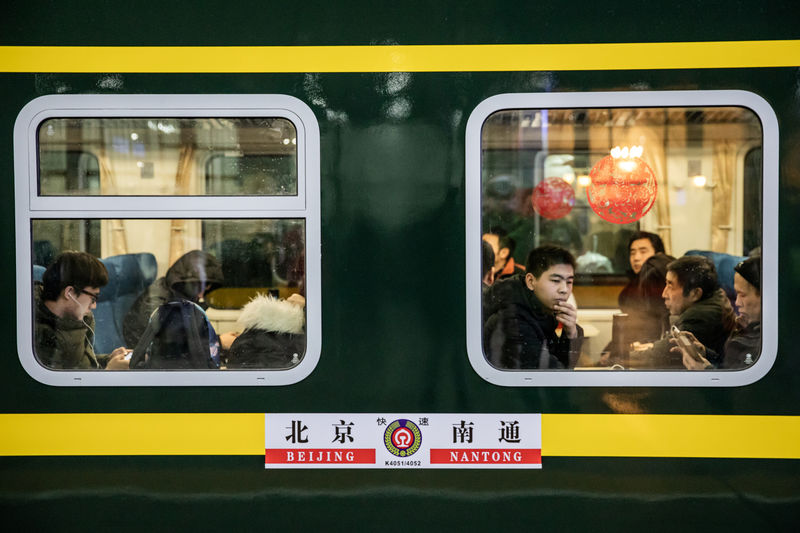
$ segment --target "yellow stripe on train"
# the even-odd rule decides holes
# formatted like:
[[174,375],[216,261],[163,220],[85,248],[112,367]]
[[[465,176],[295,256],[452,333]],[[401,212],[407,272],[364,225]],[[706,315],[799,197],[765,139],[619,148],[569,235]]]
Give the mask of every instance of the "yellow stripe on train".
[[774,67],[800,66],[800,40],[750,41],[651,43],[478,45],[283,46],[232,47],[140,46],[0,46],[0,72],[56,72],[175,73],[238,73],[327,72],[394,72],[519,71],[668,69]]
[[[0,456],[172,455],[264,455],[264,415],[260,413],[230,414],[226,413],[168,414],[4,414],[0,415]],[[646,415],[542,414],[542,455],[572,457],[664,457],[800,459],[800,416],[668,415]]]

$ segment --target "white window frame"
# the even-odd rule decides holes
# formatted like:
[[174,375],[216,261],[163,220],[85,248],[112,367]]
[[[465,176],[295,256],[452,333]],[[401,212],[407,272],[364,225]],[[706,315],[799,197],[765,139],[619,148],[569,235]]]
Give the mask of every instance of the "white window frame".
[[[237,386],[287,385],[301,381],[313,371],[319,360],[321,349],[321,285],[320,142],[319,125],[311,109],[299,99],[286,95],[151,95],[53,95],[40,97],[28,103],[17,116],[14,133],[17,311],[17,349],[22,366],[30,376],[43,384],[61,386]],[[33,345],[31,219],[150,219],[165,218],[208,219],[289,218],[305,220],[306,302],[306,354],[297,366],[286,370],[255,370],[183,371],[141,370],[131,371],[55,370],[43,367],[34,356]],[[217,118],[277,117],[289,119],[297,130],[297,196],[39,196],[38,191],[38,128],[46,119],[70,117],[91,118],[174,118],[178,117]]]
[[[486,381],[500,386],[710,386],[742,386],[756,382],[770,371],[777,357],[778,306],[778,122],[774,111],[763,98],[751,92],[738,90],[707,91],[661,91],[570,93],[524,93],[495,95],[481,102],[470,115],[466,130],[466,250],[467,348],[469,360],[474,370]],[[745,107],[755,113],[761,122],[763,134],[762,258],[762,349],[760,357],[750,368],[734,371],[643,370],[607,371],[544,370],[501,370],[492,366],[484,356],[482,344],[481,289],[481,132],[486,119],[496,111],[518,109],[670,107],[705,107],[731,106]]]

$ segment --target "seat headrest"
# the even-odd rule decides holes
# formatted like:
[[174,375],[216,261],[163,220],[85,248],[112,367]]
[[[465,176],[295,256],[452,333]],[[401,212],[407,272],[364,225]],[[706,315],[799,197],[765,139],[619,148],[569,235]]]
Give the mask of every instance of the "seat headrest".
[[101,260],[105,265],[109,275],[109,282],[101,291],[98,301],[108,301],[127,294],[139,294],[155,280],[157,273],[157,263],[154,255],[150,253],[134,253],[108,257]]

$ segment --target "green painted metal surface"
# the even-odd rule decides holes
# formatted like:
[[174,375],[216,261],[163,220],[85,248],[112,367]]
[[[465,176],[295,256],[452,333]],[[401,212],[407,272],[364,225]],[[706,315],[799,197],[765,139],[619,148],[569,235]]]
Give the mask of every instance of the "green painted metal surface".
[[[800,376],[794,330],[799,316],[794,304],[800,297],[800,235],[794,229],[800,201],[800,74],[797,68],[661,71],[444,73],[406,74],[404,88],[393,94],[385,89],[393,74],[0,74],[0,196],[7,199],[0,213],[0,241],[6,250],[5,284],[0,287],[0,329],[8,347],[0,361],[0,404],[5,413],[74,412],[497,412],[614,413],[620,404],[643,413],[800,415]],[[729,389],[499,388],[480,379],[467,362],[465,337],[464,208],[464,132],[469,112],[485,98],[503,92],[637,90],[744,89],[765,97],[780,118],[780,248],[779,354],[771,373],[751,386]],[[310,377],[294,386],[273,388],[54,388],[37,383],[24,372],[16,356],[12,128],[18,111],[31,99],[48,93],[282,93],[310,102],[320,124],[322,148],[323,349],[319,365]],[[285,529],[462,529],[627,530],[794,530],[800,511],[800,467],[798,461],[545,458],[542,472],[263,471],[261,457],[157,457],[87,458],[0,458],[0,502],[5,522],[40,530],[154,529],[158,530]],[[681,2],[645,7],[633,2],[467,4],[460,2],[373,4],[369,3],[179,2],[138,2],[112,6],[104,2],[28,2],[18,4],[0,25],[0,45],[274,45],[560,43],[797,39],[798,9],[789,3],[733,2]],[[113,90],[101,88],[109,75],[118,81]],[[325,98],[325,107],[311,103],[316,95]]]

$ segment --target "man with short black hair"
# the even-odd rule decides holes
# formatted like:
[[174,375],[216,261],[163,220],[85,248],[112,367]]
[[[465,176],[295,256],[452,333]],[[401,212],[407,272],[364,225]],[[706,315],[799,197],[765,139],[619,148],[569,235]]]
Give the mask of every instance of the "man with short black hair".
[[524,272],[525,268],[515,263],[513,256],[516,246],[516,242],[507,233],[504,229],[495,227],[483,234],[482,239],[491,245],[495,256],[494,273],[494,280],[504,279]]
[[[713,263],[703,256],[684,256],[672,262],[667,266],[666,283],[662,296],[670,315],[670,323],[680,330],[691,332],[701,343],[710,348],[716,354],[723,354],[723,345],[734,327],[735,317],[729,301],[723,290],[719,287],[716,270]],[[646,366],[658,368],[683,368],[681,353],[670,353],[670,343],[667,335],[649,349],[641,352],[633,352],[638,360]],[[720,361],[710,361],[715,364]]]
[[484,289],[492,285],[494,281],[494,268],[495,258],[493,248],[486,240],[482,240],[482,281]]
[[483,310],[484,322],[483,335],[485,356],[493,366],[503,369],[531,369],[570,368],[575,366],[583,338],[582,328],[577,324],[577,310],[568,300],[571,294],[574,279],[575,259],[567,250],[553,246],[542,246],[530,251],[526,265],[526,272],[497,282],[484,295]]
[[724,345],[722,354],[713,353],[697,340],[695,336],[688,332],[684,333],[689,340],[694,343],[698,357],[692,357],[688,349],[673,341],[672,353],[681,352],[684,366],[691,371],[710,368],[731,369],[741,369],[754,364],[760,355],[761,335],[761,257],[755,256],[740,262],[734,269],[734,283],[738,316],[735,327]]
[[35,355],[44,366],[54,369],[90,369],[94,368],[127,369],[129,362],[125,360],[126,348],[118,348],[110,354],[100,355],[95,354],[92,345],[94,337],[94,320],[91,310],[95,308],[100,289],[108,283],[108,274],[104,265],[92,255],[82,252],[69,251],[60,254],[44,273],[41,284],[35,285],[35,322],[34,327]]

